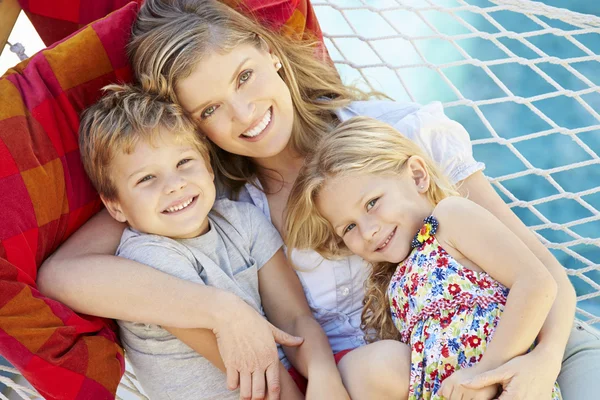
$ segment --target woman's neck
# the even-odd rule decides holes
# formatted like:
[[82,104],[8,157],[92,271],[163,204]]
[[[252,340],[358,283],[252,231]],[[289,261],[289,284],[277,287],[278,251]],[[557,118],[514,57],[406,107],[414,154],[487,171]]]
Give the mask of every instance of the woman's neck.
[[281,152],[274,156],[266,158],[253,159],[257,167],[258,177],[263,187],[267,193],[280,191],[284,187],[291,187],[295,181],[301,168],[304,163],[304,158],[296,152],[292,150],[288,147]]

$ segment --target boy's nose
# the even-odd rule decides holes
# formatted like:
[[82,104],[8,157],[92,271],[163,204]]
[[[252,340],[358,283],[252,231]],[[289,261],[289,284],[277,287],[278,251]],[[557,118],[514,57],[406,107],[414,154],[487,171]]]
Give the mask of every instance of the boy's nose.
[[167,183],[165,187],[165,191],[168,195],[169,194],[176,192],[186,187],[187,185],[187,181],[181,177],[175,176],[170,179]]

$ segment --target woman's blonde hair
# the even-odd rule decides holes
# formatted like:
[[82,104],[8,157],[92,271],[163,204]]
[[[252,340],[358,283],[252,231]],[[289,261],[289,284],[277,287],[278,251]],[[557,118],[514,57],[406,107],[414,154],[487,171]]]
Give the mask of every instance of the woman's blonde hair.
[[[327,259],[348,255],[349,251],[331,225],[321,214],[316,206],[317,199],[321,190],[328,179],[342,176],[366,174],[384,175],[396,175],[404,172],[406,163],[412,156],[418,156],[423,159],[430,178],[430,184],[425,195],[434,206],[447,196],[458,195],[456,189],[428,156],[414,143],[389,125],[368,117],[354,117],[342,123],[328,135],[322,138],[316,147],[314,154],[308,157],[292,189],[288,202],[285,222],[286,244],[290,252],[294,249],[314,249]],[[387,288],[397,265],[389,263],[378,263],[373,265],[372,271],[366,283],[365,305],[362,316],[362,328],[368,335],[368,340],[398,338],[398,332],[391,319],[387,294]]]
[[[316,39],[300,40],[267,30],[256,21],[241,14],[229,7],[213,0],[147,0],[141,8],[134,26],[129,51],[135,73],[138,79],[148,90],[157,91],[177,102],[176,90],[178,82],[189,76],[199,61],[213,52],[226,53],[240,45],[248,44],[265,49],[265,43],[272,53],[278,57],[284,67],[278,72],[289,88],[294,106],[294,122],[290,145],[302,156],[312,153],[315,142],[337,123],[333,111],[346,105],[353,100],[366,98],[366,94],[343,85],[335,68],[317,56],[320,47]],[[252,182],[258,171],[249,158],[227,152],[212,145],[214,153],[212,158],[215,169],[219,171],[224,184],[235,194],[247,182]]]

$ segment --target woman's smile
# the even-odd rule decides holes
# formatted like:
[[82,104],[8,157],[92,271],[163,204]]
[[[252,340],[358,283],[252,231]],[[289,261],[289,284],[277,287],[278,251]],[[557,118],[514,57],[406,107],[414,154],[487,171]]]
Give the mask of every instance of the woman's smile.
[[270,129],[268,129],[272,126],[273,116],[273,107],[271,106],[264,115],[261,120],[250,129],[240,135],[240,139],[241,138],[248,141],[257,141],[263,138]]

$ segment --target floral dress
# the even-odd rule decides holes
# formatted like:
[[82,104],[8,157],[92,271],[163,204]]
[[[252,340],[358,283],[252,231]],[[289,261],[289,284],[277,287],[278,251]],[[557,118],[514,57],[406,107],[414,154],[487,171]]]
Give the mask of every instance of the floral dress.
[[[473,366],[480,360],[487,345],[490,341],[503,311],[509,290],[484,272],[476,272],[461,265],[444,250],[435,238],[438,223],[434,216],[425,219],[423,226],[412,241],[413,250],[405,261],[400,263],[392,278],[388,289],[392,318],[401,336],[401,340],[412,348],[409,399],[443,399],[437,393],[443,380],[459,369]],[[560,391],[556,383],[551,398],[560,399]]]

